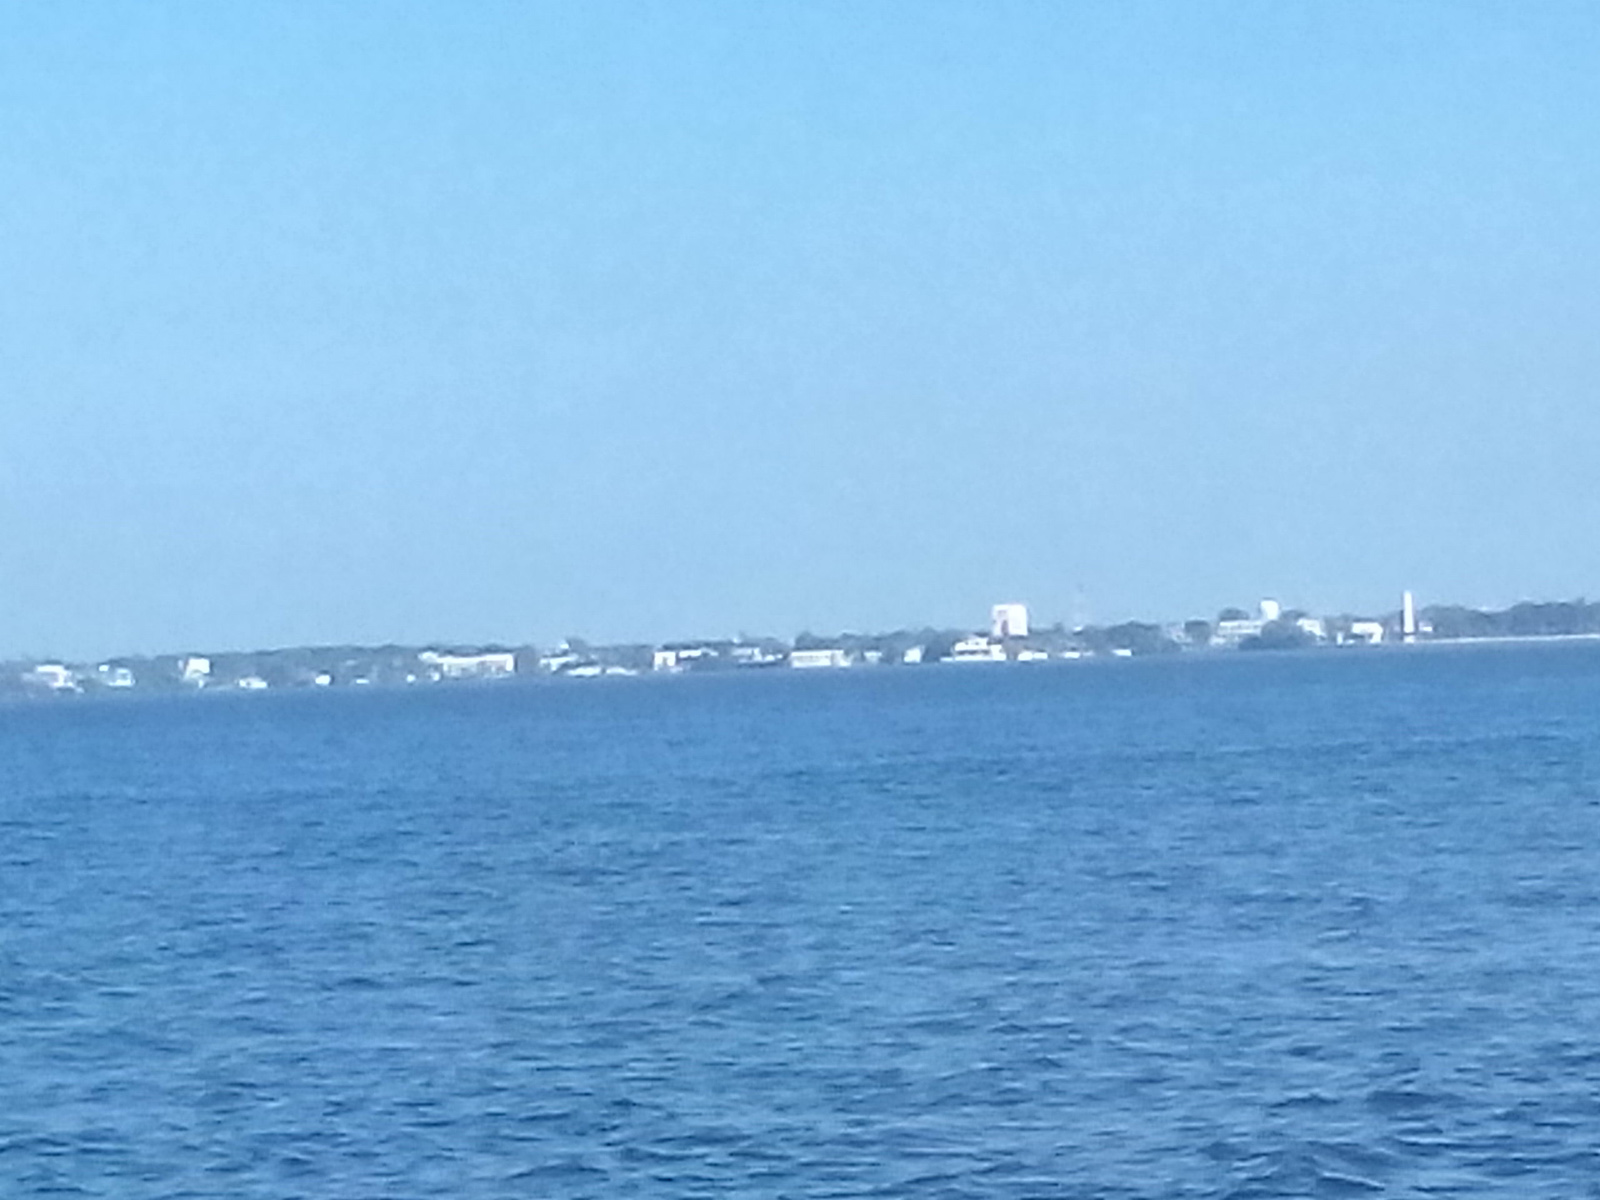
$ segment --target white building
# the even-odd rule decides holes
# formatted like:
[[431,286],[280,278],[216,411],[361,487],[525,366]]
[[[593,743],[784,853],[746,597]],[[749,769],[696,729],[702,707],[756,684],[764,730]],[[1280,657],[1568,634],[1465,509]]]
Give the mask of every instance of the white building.
[[1248,639],[1259,636],[1267,623],[1259,618],[1223,619],[1218,622],[1213,633],[1213,644],[1228,648],[1235,648]]
[[1360,620],[1352,622],[1349,628],[1349,636],[1351,641],[1359,642],[1371,645],[1381,643],[1384,637],[1384,627],[1381,622],[1370,620]]
[[135,687],[135,678],[132,670],[124,666],[115,666],[106,662],[96,667],[96,677],[101,686],[121,689]]
[[780,662],[783,656],[759,645],[741,644],[732,647],[729,654],[733,662],[739,666],[758,667],[771,666]]
[[955,662],[1006,662],[1006,654],[1004,645],[988,637],[977,635],[956,642],[952,647],[949,660]]
[[793,668],[809,669],[818,668],[842,668],[850,666],[850,657],[846,650],[839,648],[823,648],[817,649],[792,650],[789,656],[789,665]]
[[652,669],[659,672],[675,672],[680,670],[677,652],[672,650],[658,649],[653,652]]
[[915,645],[906,649],[902,656],[902,663],[910,665],[922,664],[926,648],[920,645]]
[[1020,603],[1001,603],[991,607],[991,636],[996,639],[1028,637],[1029,628],[1027,605]]
[[23,682],[33,686],[38,686],[57,691],[71,691],[80,690],[76,674],[70,667],[60,663],[41,663],[22,675]]
[[182,682],[194,686],[204,686],[211,674],[212,664],[208,657],[200,656],[190,656],[179,660],[179,669]]
[[1219,620],[1213,631],[1212,644],[1227,648],[1237,648],[1241,643],[1261,635],[1268,624],[1280,620],[1282,616],[1282,606],[1276,599],[1264,598],[1258,603],[1258,617]]
[[487,679],[508,677],[515,674],[516,664],[514,652],[494,652],[471,655],[456,654],[428,650],[418,653],[418,661],[432,669],[440,679]]
[[1402,633],[1405,641],[1414,642],[1418,630],[1414,597],[1411,591],[1407,590],[1403,592],[1402,605]]
[[242,690],[252,691],[267,690],[269,686],[268,681],[258,675],[248,675],[239,679],[236,686]]

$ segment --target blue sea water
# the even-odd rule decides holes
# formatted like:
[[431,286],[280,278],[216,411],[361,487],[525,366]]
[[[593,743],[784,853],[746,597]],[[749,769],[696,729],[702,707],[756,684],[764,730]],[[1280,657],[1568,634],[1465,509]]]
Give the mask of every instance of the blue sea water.
[[348,694],[249,695],[0,708],[0,1196],[151,1197],[1572,1197],[1600,1195],[1600,650],[1535,647],[805,673]]

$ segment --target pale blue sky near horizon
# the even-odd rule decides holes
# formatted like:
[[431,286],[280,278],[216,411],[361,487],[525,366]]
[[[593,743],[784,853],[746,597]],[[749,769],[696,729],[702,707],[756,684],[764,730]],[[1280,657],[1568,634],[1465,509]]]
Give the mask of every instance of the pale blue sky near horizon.
[[991,601],[1025,599],[1040,620],[1182,619],[1267,595],[1321,612],[1393,610],[1400,594],[1479,604],[1600,594],[1600,8],[1588,3],[661,3],[10,3],[0,18],[0,654],[97,655],[332,642],[615,640],[983,623]]

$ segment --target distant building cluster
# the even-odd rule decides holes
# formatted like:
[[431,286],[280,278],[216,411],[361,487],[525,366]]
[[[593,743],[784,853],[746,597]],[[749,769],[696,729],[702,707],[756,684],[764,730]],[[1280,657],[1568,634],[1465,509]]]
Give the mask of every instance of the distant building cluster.
[[1408,590],[1395,611],[1386,614],[1317,616],[1263,598],[1250,610],[1229,607],[1212,619],[1160,624],[1133,621],[1107,626],[1037,626],[1023,602],[994,604],[986,630],[902,630],[879,634],[800,635],[793,639],[739,637],[649,644],[593,645],[575,638],[546,651],[533,646],[305,647],[265,651],[120,658],[88,664],[49,659],[0,666],[0,693],[35,696],[135,692],[263,692],[288,689],[399,687],[483,683],[521,679],[584,679],[756,669],[829,670],[957,664],[1029,663],[1179,653],[1377,646],[1425,641],[1551,637],[1600,638],[1600,605],[1581,601],[1518,605],[1496,613],[1450,605],[1420,609]]

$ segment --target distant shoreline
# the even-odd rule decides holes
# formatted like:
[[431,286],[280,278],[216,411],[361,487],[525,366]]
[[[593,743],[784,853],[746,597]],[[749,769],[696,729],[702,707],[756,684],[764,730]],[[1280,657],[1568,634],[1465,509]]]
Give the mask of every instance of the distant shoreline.
[[1575,633],[1571,634],[1489,635],[1478,637],[1430,637],[1412,642],[1392,642],[1387,645],[1402,648],[1538,643],[1600,642],[1600,633]]
[[1210,657],[1244,652],[1251,658],[1288,652],[1600,644],[1600,604],[1586,601],[1523,602],[1498,612],[1445,604],[1417,610],[1408,591],[1400,610],[1373,616],[1314,616],[1263,598],[1255,616],[1239,608],[1225,608],[1214,618],[1161,623],[1129,621],[1103,626],[1037,625],[1021,602],[994,605],[989,632],[926,626],[873,633],[796,634],[793,638],[746,635],[646,643],[592,644],[576,636],[550,649],[527,644],[303,645],[274,649],[112,657],[98,662],[19,660],[0,662],[0,695],[26,697],[56,695],[346,689],[401,690],[445,684],[759,672],[769,670],[913,670],[936,664],[992,665]]

